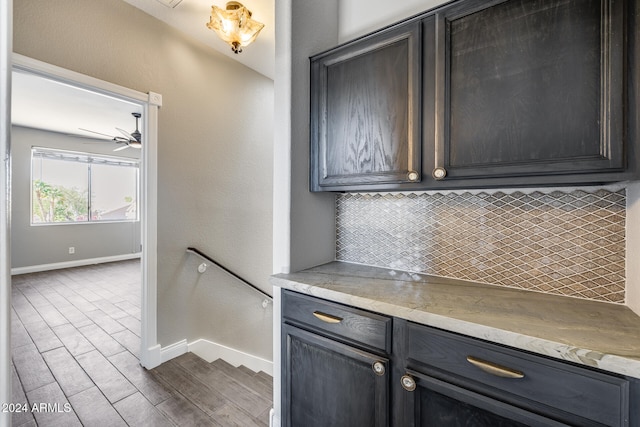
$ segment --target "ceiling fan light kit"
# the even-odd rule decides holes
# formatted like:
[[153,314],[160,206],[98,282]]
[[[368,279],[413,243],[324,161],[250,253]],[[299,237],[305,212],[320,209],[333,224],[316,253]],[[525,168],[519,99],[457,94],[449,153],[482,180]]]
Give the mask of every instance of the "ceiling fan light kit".
[[226,9],[222,9],[214,5],[211,13],[210,22],[206,24],[208,28],[214,31],[224,41],[230,45],[233,52],[237,54],[242,52],[242,47],[246,47],[256,39],[264,24],[252,19],[252,13],[240,3],[235,1],[231,1],[226,4]]

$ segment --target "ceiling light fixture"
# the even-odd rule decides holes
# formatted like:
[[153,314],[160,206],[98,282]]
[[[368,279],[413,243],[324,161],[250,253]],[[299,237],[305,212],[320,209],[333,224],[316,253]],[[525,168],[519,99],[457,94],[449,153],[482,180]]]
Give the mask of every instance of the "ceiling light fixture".
[[182,0],[157,0],[161,3],[166,6],[170,8],[174,8],[180,4]]
[[230,45],[233,52],[237,54],[242,52],[242,47],[246,47],[256,39],[264,24],[251,19],[252,13],[240,3],[235,1],[231,1],[226,4],[226,10],[221,9],[216,6],[212,6],[210,22],[206,24],[208,28],[214,30],[221,39]]

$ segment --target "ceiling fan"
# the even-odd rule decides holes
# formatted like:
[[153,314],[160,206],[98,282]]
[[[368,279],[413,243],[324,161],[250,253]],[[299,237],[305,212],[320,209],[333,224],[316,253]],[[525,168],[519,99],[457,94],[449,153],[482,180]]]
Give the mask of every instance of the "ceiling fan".
[[104,136],[110,138],[110,140],[119,144],[126,144],[113,150],[114,151],[119,151],[130,147],[139,149],[143,146],[141,140],[142,136],[138,128],[138,120],[141,116],[141,113],[134,112],[132,114],[136,121],[136,126],[134,131],[130,133],[120,128],[116,127],[116,129],[124,136],[113,136],[99,132],[81,128],[79,128],[80,130]]

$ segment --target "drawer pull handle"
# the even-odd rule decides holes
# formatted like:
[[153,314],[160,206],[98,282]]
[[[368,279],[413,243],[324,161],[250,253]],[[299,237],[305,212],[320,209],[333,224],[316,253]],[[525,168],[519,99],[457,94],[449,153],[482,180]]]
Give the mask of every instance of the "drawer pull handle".
[[334,316],[324,313],[318,311],[314,311],[313,314],[315,317],[324,322],[334,324],[340,323],[343,319],[340,317]]
[[519,379],[525,376],[522,372],[512,369],[470,356],[467,356],[467,361],[485,372],[499,377]]

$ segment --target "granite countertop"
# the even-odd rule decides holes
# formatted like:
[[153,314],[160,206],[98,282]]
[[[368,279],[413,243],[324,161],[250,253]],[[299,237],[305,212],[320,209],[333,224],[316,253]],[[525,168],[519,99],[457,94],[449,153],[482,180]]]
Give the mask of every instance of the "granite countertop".
[[640,378],[640,317],[626,306],[553,295],[374,267],[338,262],[333,262],[295,273],[273,275],[270,280],[273,285],[349,305],[513,347],[602,369],[611,372]]

